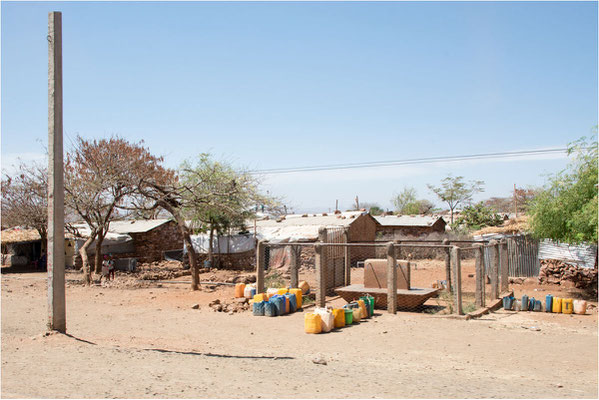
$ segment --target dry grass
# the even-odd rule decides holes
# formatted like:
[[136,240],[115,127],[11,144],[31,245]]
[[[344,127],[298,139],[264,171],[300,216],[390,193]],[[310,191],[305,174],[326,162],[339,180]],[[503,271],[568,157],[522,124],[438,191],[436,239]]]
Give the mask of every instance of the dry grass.
[[42,240],[37,230],[33,229],[21,228],[12,228],[1,231],[1,240],[3,244],[15,243],[34,242],[32,241]]
[[486,227],[472,233],[474,236],[494,233],[509,234],[515,234],[522,233],[526,232],[529,228],[528,220],[528,216],[524,215],[519,217],[516,219],[510,219],[504,222],[503,226]]

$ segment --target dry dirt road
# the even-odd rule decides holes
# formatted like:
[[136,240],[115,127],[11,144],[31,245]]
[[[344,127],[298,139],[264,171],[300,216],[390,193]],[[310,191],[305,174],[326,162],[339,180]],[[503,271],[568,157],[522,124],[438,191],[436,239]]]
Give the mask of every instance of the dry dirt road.
[[[186,286],[175,285],[159,288],[123,289],[67,287],[67,335],[55,334],[44,337],[47,304],[45,273],[2,275],[1,397],[6,398],[478,398],[598,398],[597,312],[583,317],[555,314],[498,312],[477,320],[466,321],[413,313],[402,313],[392,316],[383,312],[365,322],[327,334],[309,335],[303,333],[303,312],[275,318],[253,317],[249,312],[231,315],[213,312],[204,305],[212,299],[232,297],[232,288],[225,288],[213,293],[189,292]],[[326,365],[313,363],[314,358],[325,359]],[[205,304],[198,310],[190,308],[193,303]]]

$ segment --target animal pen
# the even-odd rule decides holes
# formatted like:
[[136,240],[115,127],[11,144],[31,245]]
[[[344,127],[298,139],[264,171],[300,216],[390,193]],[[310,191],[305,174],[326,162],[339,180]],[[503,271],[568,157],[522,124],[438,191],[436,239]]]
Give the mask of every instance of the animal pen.
[[[507,245],[505,241],[442,240],[419,240],[359,242],[348,242],[343,228],[320,228],[318,242],[297,242],[273,243],[263,240],[258,243],[256,259],[256,292],[260,293],[271,287],[298,287],[299,281],[306,280],[312,289],[312,298],[305,299],[309,302],[314,301],[316,305],[322,307],[341,298],[349,302],[368,294],[375,298],[375,307],[392,313],[403,311],[462,315],[496,303],[502,293],[508,291],[508,268]],[[435,256],[433,261],[412,260],[412,253],[425,250]],[[484,257],[486,251],[491,257]]]

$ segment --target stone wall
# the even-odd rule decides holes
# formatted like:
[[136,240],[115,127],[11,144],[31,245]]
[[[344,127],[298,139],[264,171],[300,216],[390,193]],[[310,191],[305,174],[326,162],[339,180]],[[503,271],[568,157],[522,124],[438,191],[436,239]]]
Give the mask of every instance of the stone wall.
[[540,283],[560,284],[560,286],[573,287],[584,290],[597,297],[598,273],[598,269],[583,268],[569,264],[560,260],[544,259],[540,261],[541,266],[538,279]]
[[183,239],[177,224],[173,220],[166,223],[155,228],[150,231],[141,233],[131,233],[129,234],[133,239],[135,251],[134,256],[140,262],[150,262],[162,260],[164,251],[175,250],[179,250],[183,248]]

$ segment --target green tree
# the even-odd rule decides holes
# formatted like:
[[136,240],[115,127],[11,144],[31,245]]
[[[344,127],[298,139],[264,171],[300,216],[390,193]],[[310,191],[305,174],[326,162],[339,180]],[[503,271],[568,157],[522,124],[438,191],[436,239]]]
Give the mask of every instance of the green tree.
[[184,187],[193,189],[182,192],[183,212],[192,222],[202,230],[208,232],[210,237],[208,258],[212,264],[214,261],[212,245],[214,234],[223,234],[231,228],[238,228],[243,229],[245,221],[252,216],[255,204],[260,204],[272,209],[278,204],[275,199],[260,192],[258,178],[225,162],[213,160],[209,154],[201,154],[195,162],[185,161],[182,165],[179,172],[180,183]]
[[529,209],[531,231],[537,238],[547,238],[568,243],[597,242],[598,200],[597,192],[598,174],[597,128],[595,127],[593,136],[588,138],[584,137],[568,145],[568,154],[572,159],[568,167],[550,178],[544,189],[531,202]]
[[450,210],[451,216],[451,224],[454,224],[454,211],[459,204],[466,205],[472,200],[472,194],[483,191],[484,181],[473,181],[465,182],[463,177],[461,176],[454,177],[450,174],[441,181],[441,186],[437,187],[430,184],[427,185],[430,190],[438,196],[438,198],[447,204]]
[[432,212],[434,208],[434,204],[426,199],[417,200],[416,195],[416,190],[412,187],[405,187],[400,193],[395,195],[392,200],[397,212],[401,214],[411,215],[420,214],[428,214]]
[[376,216],[381,215],[384,211],[384,209],[380,207],[380,205],[376,203],[364,202],[361,204],[361,208],[363,208],[367,210],[371,215]]
[[485,206],[483,202],[480,202],[474,205],[466,206],[455,223],[458,226],[462,225],[470,229],[476,230],[486,226],[498,226],[503,224],[503,219],[499,216],[489,207]]
[[417,213],[417,207],[415,207],[416,199],[416,190],[412,187],[404,187],[402,191],[398,194],[393,197],[392,202],[399,213],[404,214],[413,214]]
[[[165,169],[158,165],[153,175],[138,184],[138,196],[130,208],[144,211],[162,209],[172,215],[179,227],[187,250],[191,273],[191,290],[199,290],[199,270],[196,253],[191,240],[192,229],[207,232],[223,231],[233,224],[241,225],[245,219],[253,215],[255,205],[260,204],[272,210],[278,205],[276,200],[269,196],[262,195],[259,190],[259,181],[255,176],[237,169],[226,163],[213,160],[209,154],[201,154],[197,159],[185,161],[177,171]],[[191,228],[187,221],[192,221]]]

